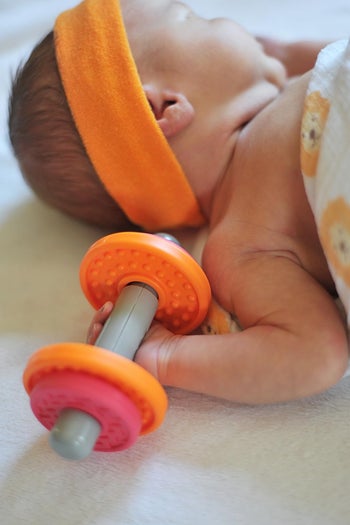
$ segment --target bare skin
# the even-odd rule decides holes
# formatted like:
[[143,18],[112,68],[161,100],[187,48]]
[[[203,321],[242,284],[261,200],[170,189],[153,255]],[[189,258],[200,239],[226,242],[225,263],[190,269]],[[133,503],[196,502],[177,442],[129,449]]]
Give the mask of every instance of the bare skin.
[[[164,384],[201,392],[244,403],[265,403],[285,401],[317,393],[334,384],[344,373],[348,357],[346,332],[333,299],[334,287],[318,238],[313,219],[306,197],[300,172],[298,142],[302,103],[308,80],[307,76],[290,85],[278,99],[272,103],[242,130],[231,165],[215,196],[209,236],[204,252],[203,265],[218,301],[229,311],[236,313],[244,329],[241,333],[213,336],[175,336],[158,324],[152,326],[136,356],[136,361],[150,371]],[[112,309],[111,303],[106,303],[104,312],[99,312],[94,319],[89,340],[93,341]]]
[[287,71],[288,77],[298,76],[312,69],[315,63],[317,56],[321,49],[331,42],[327,41],[311,41],[307,40],[303,41],[298,41],[286,42],[266,37],[257,37],[258,41],[263,45],[265,51],[268,55],[273,56],[283,63]]
[[[185,172],[209,220],[210,228],[203,256],[203,267],[209,278],[214,296],[225,309],[236,314],[243,328],[242,332],[209,337],[205,335],[176,336],[156,322],[148,332],[135,357],[135,361],[153,374],[163,384],[212,395],[238,402],[252,404],[280,402],[312,395],[330,387],[342,377],[348,363],[348,345],[345,327],[334,302],[334,286],[318,238],[313,216],[308,204],[300,171],[299,154],[300,128],[304,100],[310,74],[305,75],[287,85],[273,100],[269,100],[252,115],[248,123],[239,122],[227,150],[223,146],[222,153],[231,152],[208,182],[212,190],[209,197],[200,189],[207,186],[202,173],[186,163],[185,142],[181,142],[183,134],[176,140],[169,140],[176,153],[188,168]],[[93,343],[112,307],[110,303],[92,319],[88,341]],[[311,47],[309,57],[312,62],[316,47]],[[194,103],[194,115],[199,110]]]

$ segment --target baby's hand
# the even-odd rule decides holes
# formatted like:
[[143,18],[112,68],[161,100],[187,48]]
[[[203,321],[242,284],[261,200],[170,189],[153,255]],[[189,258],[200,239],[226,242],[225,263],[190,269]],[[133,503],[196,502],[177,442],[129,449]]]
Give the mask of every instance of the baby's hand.
[[108,301],[96,312],[92,320],[88,330],[87,339],[88,344],[94,345],[103,328],[104,325],[111,313],[113,309],[113,302]]
[[[145,336],[140,346],[135,355],[135,361],[157,378],[163,375],[168,365],[168,360],[173,354],[178,340],[181,336],[176,335],[165,328],[159,322],[154,321],[151,327]],[[114,306],[112,302],[108,301],[95,313],[88,330],[87,339],[88,344],[94,345],[112,311]]]
[[[135,355],[134,361],[145,369],[161,382],[163,384],[167,384],[168,369],[171,364],[179,342],[183,336],[181,335],[177,335],[167,329],[158,321],[154,321],[146,334],[140,346]],[[190,371],[190,375],[196,373],[194,368]]]

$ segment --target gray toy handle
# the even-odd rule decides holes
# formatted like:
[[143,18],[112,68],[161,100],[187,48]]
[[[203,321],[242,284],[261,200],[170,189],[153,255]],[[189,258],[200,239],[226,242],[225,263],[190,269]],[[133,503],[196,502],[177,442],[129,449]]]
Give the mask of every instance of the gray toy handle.
[[110,316],[105,324],[101,333],[96,341],[95,345],[113,352],[133,360],[136,352],[142,340],[149,328],[153,320],[158,307],[158,296],[153,288],[143,283],[137,282],[133,282],[123,288]]
[[[124,287],[120,294],[112,312],[95,344],[100,347],[109,350],[132,360],[152,322],[158,307],[158,296],[154,289],[144,283],[134,282]],[[78,460],[87,457],[92,451],[101,430],[100,423],[93,417],[87,413],[73,408],[67,408],[61,412],[50,434],[49,440],[51,446],[58,454],[67,459]]]

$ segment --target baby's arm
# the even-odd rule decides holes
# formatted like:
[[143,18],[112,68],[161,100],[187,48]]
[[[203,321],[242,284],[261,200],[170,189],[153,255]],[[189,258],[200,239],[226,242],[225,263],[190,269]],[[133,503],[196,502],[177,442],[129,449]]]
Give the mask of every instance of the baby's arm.
[[285,42],[271,38],[259,37],[256,39],[262,44],[266,54],[274,57],[280,60],[285,66],[289,77],[300,75],[305,73],[313,68],[319,53],[331,41],[307,41]]
[[232,269],[240,278],[235,280],[227,278],[227,284],[232,291],[233,306],[244,328],[241,333],[213,336],[194,336],[174,337],[158,326],[150,332],[136,357],[136,361],[153,373],[162,383],[217,396],[239,402],[256,404],[285,401],[311,395],[327,389],[338,381],[344,373],[348,359],[347,340],[343,323],[330,295],[295,262],[283,256],[270,254],[255,256]]
[[240,276],[236,283],[231,278],[233,305],[245,330],[239,333],[210,336],[204,335],[176,336],[157,323],[152,326],[134,359],[156,377],[162,384],[216,396],[238,402],[253,404],[285,401],[311,395],[327,389],[338,381],[345,371],[348,357],[346,333],[338,311],[331,296],[294,261],[280,255],[262,255],[246,261],[232,270]]

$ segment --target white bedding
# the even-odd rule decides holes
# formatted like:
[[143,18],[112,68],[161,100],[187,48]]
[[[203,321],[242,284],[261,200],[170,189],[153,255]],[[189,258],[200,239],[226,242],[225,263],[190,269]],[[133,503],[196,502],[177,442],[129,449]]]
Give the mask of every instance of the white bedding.
[[[134,447],[123,453],[109,454],[95,453],[81,463],[65,462],[49,449],[46,432],[33,416],[21,380],[26,361],[39,346],[64,340],[83,341],[92,311],[80,290],[77,273],[81,257],[92,242],[105,232],[76,223],[39,203],[25,186],[10,152],[6,132],[6,110],[10,76],[19,60],[51,26],[55,16],[60,10],[74,4],[75,0],[0,0],[0,248],[0,347],[1,353],[0,376],[1,407],[0,418],[0,523],[4,525],[68,525],[161,524],[192,525],[198,523],[209,525],[347,525],[350,521],[349,485],[350,481],[350,382],[347,378],[328,392],[314,398],[277,406],[246,407],[173,389],[168,390],[170,405],[165,422],[157,432],[140,439]],[[254,32],[288,38],[347,38],[350,25],[350,5],[348,0],[264,0],[192,0],[192,4],[205,14],[230,15]]]

